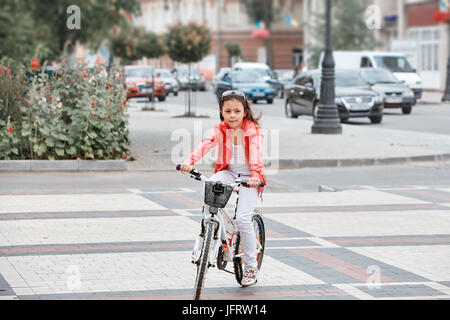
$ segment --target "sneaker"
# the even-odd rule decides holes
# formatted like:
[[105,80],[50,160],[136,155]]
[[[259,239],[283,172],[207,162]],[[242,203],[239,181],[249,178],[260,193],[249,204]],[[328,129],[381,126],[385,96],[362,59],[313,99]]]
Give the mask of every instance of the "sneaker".
[[257,277],[258,269],[250,266],[246,266],[241,283],[242,286],[249,286],[255,284],[257,281]]

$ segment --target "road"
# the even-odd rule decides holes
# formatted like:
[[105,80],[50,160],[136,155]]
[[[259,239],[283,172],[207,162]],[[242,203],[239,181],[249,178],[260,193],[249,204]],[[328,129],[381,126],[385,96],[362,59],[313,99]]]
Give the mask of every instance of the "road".
[[[444,186],[450,186],[450,162],[422,162],[403,165],[394,165],[359,167],[323,168],[309,168],[290,170],[279,170],[277,174],[268,177],[269,186],[265,189],[269,192],[318,192],[320,186],[328,186],[341,190],[355,187],[360,188],[370,187],[375,188],[421,186],[435,187]],[[55,190],[75,190],[98,189],[102,190],[115,189],[142,189],[159,187],[164,189],[179,188],[189,188],[201,191],[200,184],[184,175],[174,171],[169,172],[125,172],[53,173],[49,172],[11,173],[1,173],[0,178],[0,192],[9,192]],[[206,171],[205,175],[212,174]]]
[[[450,105],[439,105],[421,104],[420,101],[413,107],[412,113],[408,115],[403,115],[400,109],[385,109],[382,123],[377,125],[371,124],[368,118],[355,119],[348,122],[355,125],[372,126],[383,129],[397,129],[399,130],[445,134],[450,134]],[[284,112],[285,99],[276,98],[273,104],[268,104],[264,101],[251,106],[257,113],[262,112],[263,117],[266,115],[276,117],[285,117]],[[218,104],[215,95],[210,91],[204,92],[194,92],[197,103],[197,108],[218,109]],[[186,92],[180,92],[177,97],[170,95],[167,99],[168,102],[184,105]],[[301,118],[313,120],[308,116],[302,116]]]

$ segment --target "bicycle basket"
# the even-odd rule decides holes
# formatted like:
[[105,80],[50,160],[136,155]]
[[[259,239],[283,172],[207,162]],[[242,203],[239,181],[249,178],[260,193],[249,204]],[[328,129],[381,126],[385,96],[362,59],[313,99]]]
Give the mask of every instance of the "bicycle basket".
[[205,191],[204,202],[208,205],[212,207],[223,208],[225,207],[233,191],[232,187],[227,185],[220,182],[206,181],[205,184]]

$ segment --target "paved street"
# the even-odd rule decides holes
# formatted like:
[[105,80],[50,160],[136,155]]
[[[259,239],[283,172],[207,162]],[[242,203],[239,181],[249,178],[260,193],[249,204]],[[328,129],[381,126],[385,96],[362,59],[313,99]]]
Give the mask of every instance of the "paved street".
[[[196,267],[190,263],[190,254],[201,216],[201,196],[198,192],[199,183],[180,173],[141,173],[139,179],[134,172],[122,173],[7,173],[1,176],[0,207],[0,290],[0,298],[14,299],[191,299]],[[340,172],[349,168],[336,168],[337,174],[326,173],[335,177],[337,192],[265,192],[260,208],[264,214],[267,228],[267,247],[258,285],[243,289],[238,286],[232,275],[213,269],[208,272],[204,299],[450,299],[450,180],[439,178],[438,168],[448,168],[448,163],[429,165],[431,175],[443,185],[405,185],[401,187],[368,185],[346,185]],[[301,170],[280,171],[276,178],[291,186],[301,186],[308,182],[300,180],[296,183],[282,177],[291,173],[301,177]],[[411,183],[418,182],[420,174],[414,182],[414,168],[410,167]],[[370,168],[358,168],[364,175],[370,174]],[[396,166],[379,166],[393,173]],[[314,169],[305,169],[312,174]]]
[[[0,177],[0,299],[191,299],[195,276],[195,266],[190,263],[190,256],[201,217],[202,196],[200,183],[174,171],[172,134],[177,133],[189,134],[193,122],[200,121],[202,131],[217,121],[217,110],[209,106],[207,91],[200,99],[204,105],[196,110],[209,118],[181,118],[184,106],[170,97],[166,103],[157,104],[157,111],[143,113],[138,105],[131,103],[130,113],[133,161],[127,163],[128,172],[2,172]],[[450,161],[419,162],[385,165],[283,169],[276,170],[268,176],[269,183],[258,206],[265,216],[267,242],[263,265],[257,285],[241,289],[232,275],[212,268],[208,271],[203,299],[450,299]],[[291,134],[280,147],[281,155],[321,157],[328,154],[332,157],[376,156],[381,158],[406,154],[417,155],[449,151],[448,131],[434,132],[428,117],[446,118],[447,107],[423,105],[424,116],[408,115],[412,126],[423,121],[422,129],[395,130],[378,126],[344,125],[345,136],[333,137],[313,136],[307,133],[312,119],[284,119],[279,100],[272,106],[260,104],[274,114],[265,116],[267,126],[281,129],[280,134]],[[443,108],[442,117],[438,117],[428,108]],[[211,174],[211,167],[207,164],[203,166],[205,175]],[[164,171],[154,171],[164,161]],[[295,145],[304,147],[295,154]],[[393,122],[404,117],[392,116]],[[440,128],[438,119],[434,127]]]
[[[371,124],[369,118],[351,119],[347,123],[354,125],[384,129],[399,129],[403,130],[445,134],[450,134],[450,127],[448,124],[450,121],[450,104],[439,104],[424,103],[420,99],[413,108],[412,114],[406,115],[402,114],[401,109],[385,109],[382,123],[375,125]],[[285,118],[284,107],[285,99],[277,98],[275,99],[273,104],[267,104],[265,100],[251,105],[258,113],[261,111],[263,115],[263,121],[266,116],[282,118]],[[217,100],[211,90],[207,92],[195,92],[195,99],[197,108],[202,109],[218,110]],[[185,92],[180,92],[177,97],[171,95],[166,99],[169,104],[173,103],[183,105],[185,101]],[[299,119],[313,120],[310,116],[300,116]],[[157,103],[162,108],[164,108],[164,103]]]

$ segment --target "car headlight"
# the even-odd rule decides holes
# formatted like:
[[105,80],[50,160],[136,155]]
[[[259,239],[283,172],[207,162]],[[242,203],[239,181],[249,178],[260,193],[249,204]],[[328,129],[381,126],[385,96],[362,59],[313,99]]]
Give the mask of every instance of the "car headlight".
[[404,92],[404,96],[407,97],[414,97],[414,92],[411,90],[407,90],[405,91]]
[[380,95],[378,95],[374,97],[374,103],[383,103],[383,97]]
[[249,92],[252,90],[249,88],[238,88],[240,89],[236,89],[241,91],[244,92]]
[[274,92],[273,88],[266,88],[265,91],[267,93],[273,93]]

